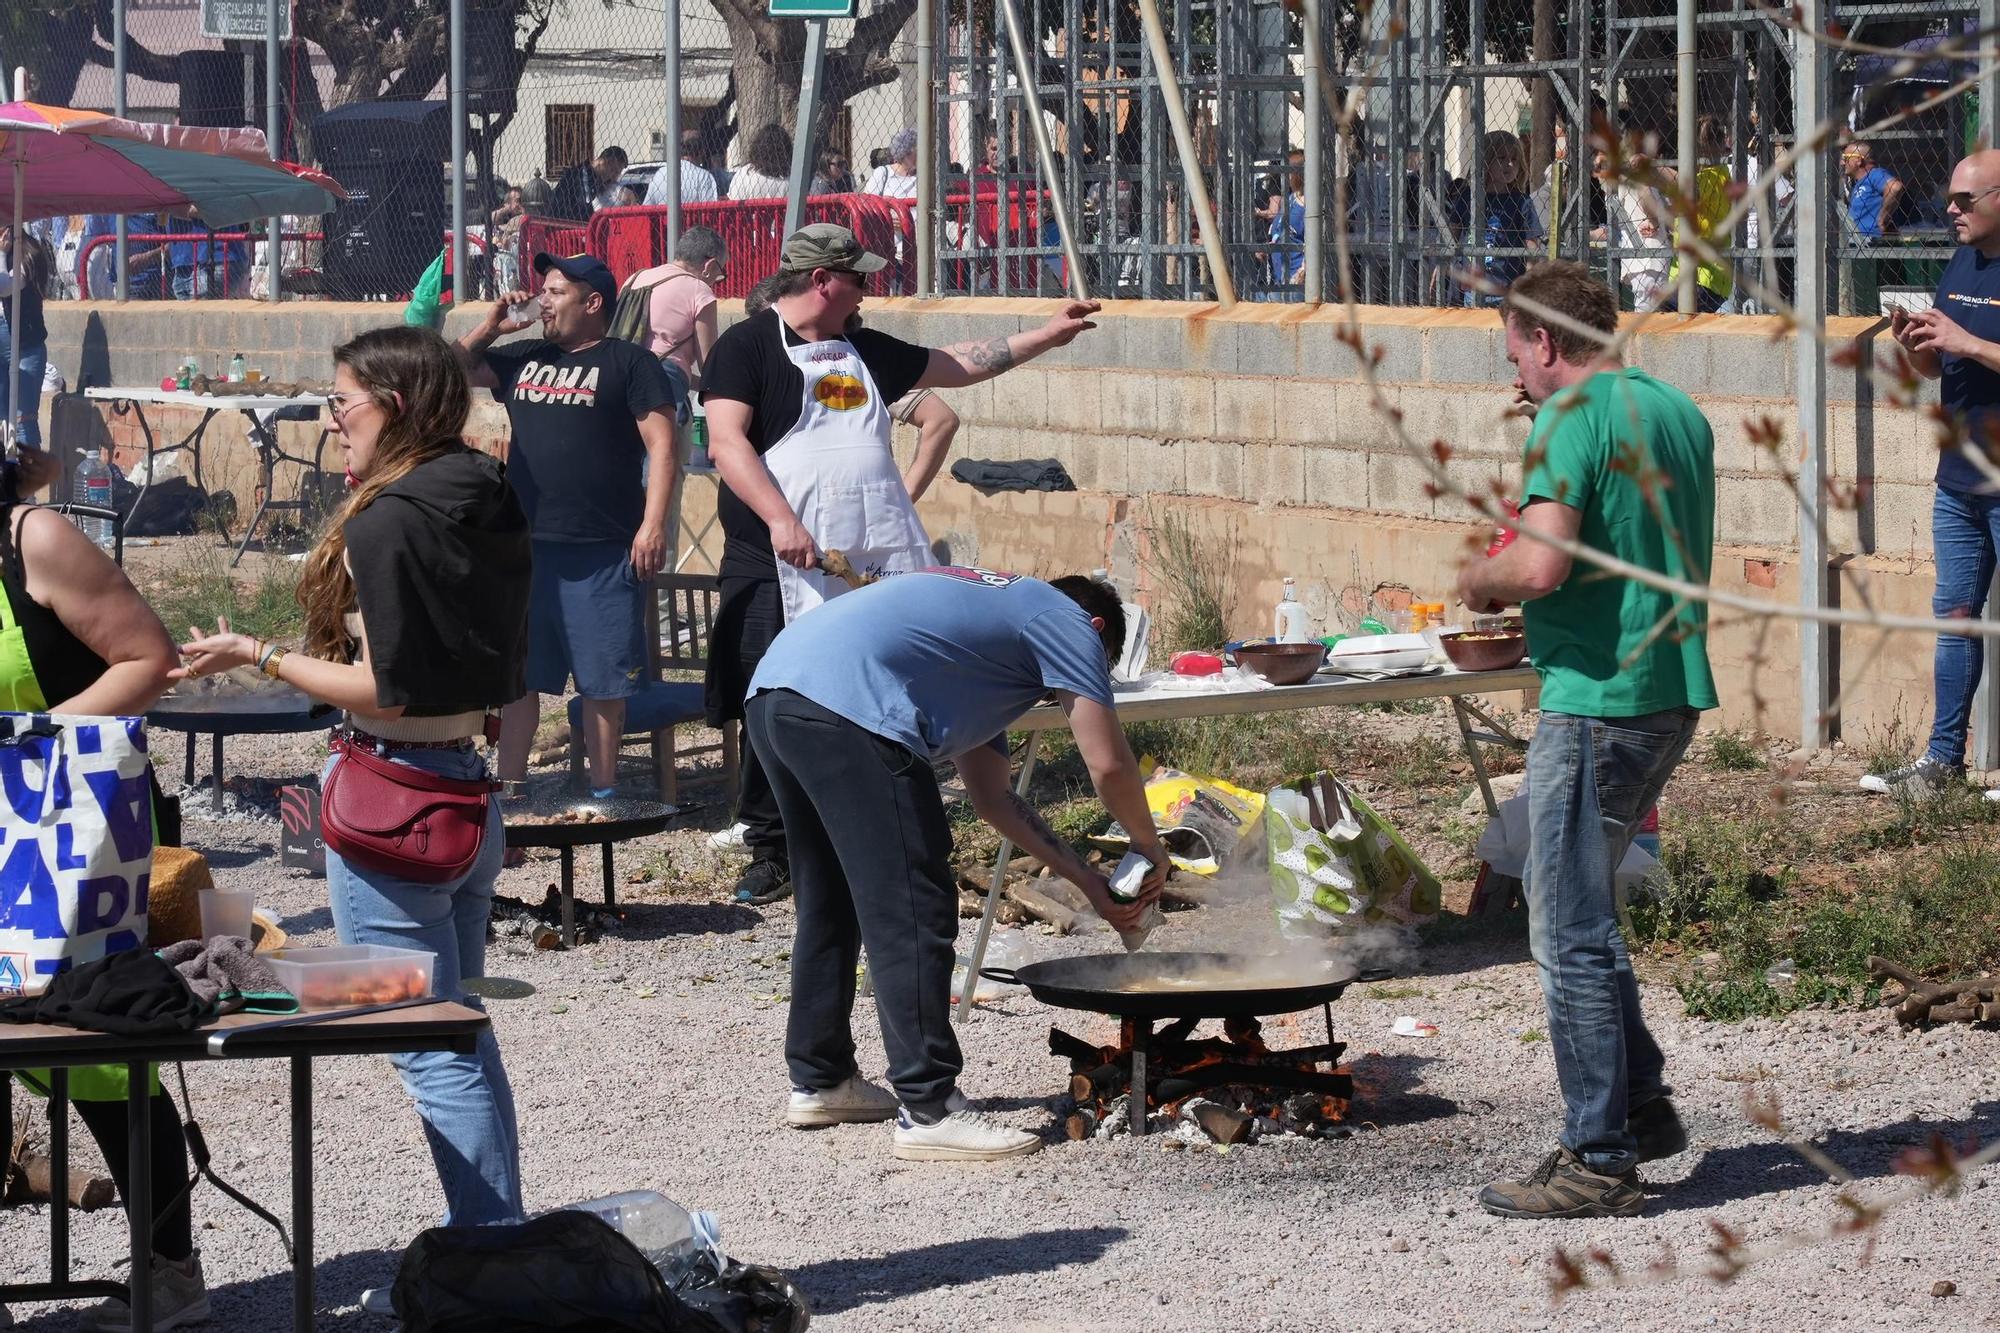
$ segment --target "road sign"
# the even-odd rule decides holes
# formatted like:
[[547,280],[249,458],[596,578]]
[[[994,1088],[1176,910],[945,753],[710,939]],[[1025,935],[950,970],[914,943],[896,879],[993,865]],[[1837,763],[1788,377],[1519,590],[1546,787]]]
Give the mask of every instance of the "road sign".
[[290,0],[201,0],[201,31],[206,36],[220,40],[264,41],[267,36],[270,3],[281,5],[279,17],[279,39],[288,42],[292,36],[292,16]]
[[854,17],[856,10],[856,0],[770,0],[769,15],[774,18],[795,18],[818,19]]

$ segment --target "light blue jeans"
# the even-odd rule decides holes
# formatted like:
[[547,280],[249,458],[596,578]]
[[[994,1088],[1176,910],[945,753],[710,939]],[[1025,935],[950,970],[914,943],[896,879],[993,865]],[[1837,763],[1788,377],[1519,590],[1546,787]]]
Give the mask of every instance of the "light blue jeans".
[[[491,1028],[481,1034],[476,1053],[422,1052],[390,1057],[416,1102],[446,1198],[446,1226],[518,1222],[522,1217],[518,1138],[514,1099]],[[487,922],[504,852],[500,807],[495,800],[478,860],[461,880],[435,884],[416,883],[353,865],[328,848],[326,866],[332,915],[340,942],[418,949],[435,953],[434,993],[470,1007],[482,1008],[480,1001],[461,992],[462,979],[484,975]],[[474,779],[484,775],[484,760],[471,747],[461,750],[430,749],[390,751],[393,760],[452,778]]]
[[1601,719],[1543,712],[1527,753],[1531,845],[1526,885],[1532,954],[1538,966],[1549,1016],[1549,1035],[1565,1105],[1561,1142],[1598,1173],[1621,1174],[1637,1165],[1636,1143],[1627,1127],[1629,1109],[1666,1095],[1663,1054],[1645,1026],[1634,974],[1617,916],[1613,874],[1639,824],[1654,805],[1694,734],[1699,714],[1689,707],[1627,718]]
[[[11,412],[17,412],[18,443],[36,447],[41,445],[42,437],[39,425],[39,405],[47,363],[46,343],[22,346],[18,374],[5,374],[10,348],[10,332],[6,319],[0,318],[0,422]],[[18,386],[18,395],[9,391]]]

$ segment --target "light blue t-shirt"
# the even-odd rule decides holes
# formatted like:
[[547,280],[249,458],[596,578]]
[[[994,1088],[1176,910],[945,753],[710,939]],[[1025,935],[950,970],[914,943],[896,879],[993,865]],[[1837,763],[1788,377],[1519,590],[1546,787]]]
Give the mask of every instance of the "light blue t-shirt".
[[992,740],[1051,690],[1066,690],[1110,707],[1113,701],[1106,652],[1084,608],[1047,583],[1023,576],[967,567],[942,567],[902,574],[835,598],[786,627],[767,651],[750,684],[749,696],[776,689],[791,690],[870,732],[896,742],[933,762],[955,757]]

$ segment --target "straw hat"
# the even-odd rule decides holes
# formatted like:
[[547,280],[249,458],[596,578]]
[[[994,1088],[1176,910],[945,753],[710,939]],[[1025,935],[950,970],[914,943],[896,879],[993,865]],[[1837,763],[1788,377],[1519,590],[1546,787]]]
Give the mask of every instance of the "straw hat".
[[[154,849],[148,898],[148,948],[159,949],[183,940],[202,938],[199,893],[216,888],[207,861],[200,853],[182,847],[160,846]],[[253,945],[260,953],[283,947],[288,937],[273,915],[259,908],[253,915]]]

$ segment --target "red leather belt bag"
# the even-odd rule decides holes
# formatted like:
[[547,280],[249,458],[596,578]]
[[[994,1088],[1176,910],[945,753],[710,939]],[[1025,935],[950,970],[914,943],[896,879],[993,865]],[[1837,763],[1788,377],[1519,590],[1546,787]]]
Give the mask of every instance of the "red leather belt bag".
[[499,788],[492,781],[452,779],[380,757],[365,746],[336,735],[331,747],[338,758],[326,781],[321,801],[322,835],[326,846],[355,865],[418,883],[443,883],[465,876],[479,856],[488,821],[490,795]]

